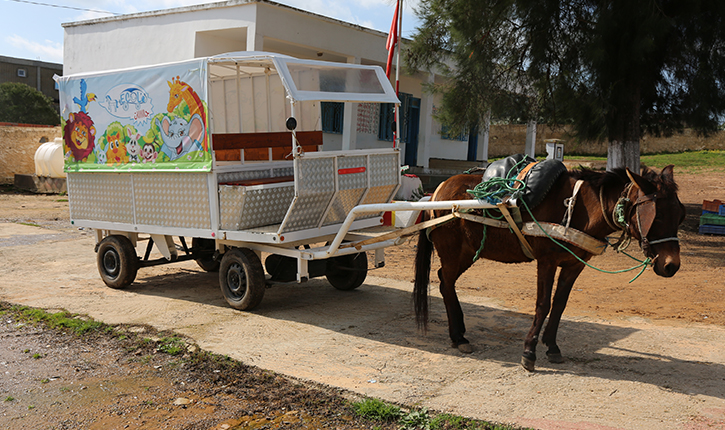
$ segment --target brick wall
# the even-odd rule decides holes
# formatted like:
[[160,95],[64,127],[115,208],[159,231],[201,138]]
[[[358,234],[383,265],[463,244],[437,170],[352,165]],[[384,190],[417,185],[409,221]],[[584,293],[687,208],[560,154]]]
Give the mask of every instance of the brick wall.
[[60,126],[33,126],[0,124],[0,183],[13,183],[15,174],[35,174],[34,156],[37,149],[43,142],[52,141],[57,137],[62,137],[62,131]]

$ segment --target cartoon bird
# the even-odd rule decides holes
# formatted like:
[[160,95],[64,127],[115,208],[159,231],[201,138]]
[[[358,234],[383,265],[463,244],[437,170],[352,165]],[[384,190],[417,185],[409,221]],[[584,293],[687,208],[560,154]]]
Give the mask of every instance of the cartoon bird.
[[80,112],[87,113],[86,109],[89,102],[96,100],[96,96],[94,93],[90,93],[86,94],[87,84],[85,80],[81,78],[80,85],[80,98],[74,97],[73,100],[80,108]]

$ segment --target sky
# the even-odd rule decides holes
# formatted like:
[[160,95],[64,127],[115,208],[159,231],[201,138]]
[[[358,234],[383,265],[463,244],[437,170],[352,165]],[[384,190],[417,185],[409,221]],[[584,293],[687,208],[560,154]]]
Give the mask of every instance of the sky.
[[[4,56],[58,63],[62,63],[63,53],[63,23],[113,16],[110,12],[117,14],[126,14],[215,2],[200,0],[0,0],[0,55]],[[273,0],[279,3],[351,23],[385,32],[389,32],[395,6],[393,0]],[[405,0],[402,37],[410,37],[419,23],[414,10],[420,0]]]

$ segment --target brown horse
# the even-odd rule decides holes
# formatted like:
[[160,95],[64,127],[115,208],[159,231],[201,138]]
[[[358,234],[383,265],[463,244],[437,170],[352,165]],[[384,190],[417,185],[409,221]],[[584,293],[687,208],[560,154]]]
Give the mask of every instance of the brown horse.
[[[601,240],[618,229],[639,243],[646,257],[650,258],[656,274],[665,277],[672,277],[680,267],[679,244],[677,237],[678,226],[684,221],[685,209],[677,197],[677,186],[673,178],[673,165],[664,168],[659,174],[645,167],[641,176],[622,169],[604,173],[585,169],[565,172],[560,175],[548,195],[531,212],[536,220],[557,223],[561,222],[565,214],[564,200],[571,197],[577,180],[583,180],[571,216],[570,227]],[[455,281],[474,263],[474,256],[481,245],[484,227],[479,222],[455,219],[419,236],[415,267],[414,302],[418,326],[423,330],[427,329],[428,311],[428,290],[433,246],[438,253],[442,266],[439,270],[440,288],[448,316],[449,332],[453,345],[463,352],[473,352],[469,342],[464,336],[466,330],[462,311],[455,289]],[[537,297],[533,324],[525,339],[522,364],[529,371],[534,371],[538,338],[547,314],[550,318],[541,340],[548,346],[547,355],[550,362],[559,363],[564,361],[555,339],[559,323],[573,285],[586,265],[572,254],[584,261],[590,260],[593,254],[575,246],[563,243],[571,252],[567,251],[548,237],[526,236],[537,263]],[[510,229],[487,226],[485,243],[479,257],[506,263],[532,262],[525,254],[519,241]],[[432,200],[462,200],[472,198],[467,192],[481,182],[482,174],[465,174],[452,177],[438,187]],[[445,211],[429,211],[423,215],[427,218],[436,218],[445,215]],[[624,218],[618,221],[615,212],[618,202],[629,202],[619,208]],[[560,268],[557,285],[552,304],[552,290],[557,269]],[[533,221],[527,210],[521,208],[523,222]]]

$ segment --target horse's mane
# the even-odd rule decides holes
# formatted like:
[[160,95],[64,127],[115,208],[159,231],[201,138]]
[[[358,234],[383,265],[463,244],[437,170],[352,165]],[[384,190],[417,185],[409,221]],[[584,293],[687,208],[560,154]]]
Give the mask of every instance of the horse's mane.
[[[570,176],[576,179],[580,179],[597,188],[604,187],[606,188],[620,186],[630,181],[624,168],[618,168],[608,172],[597,171],[587,168],[583,168],[569,171]],[[641,176],[656,186],[658,191],[668,196],[678,191],[678,187],[671,176],[665,176],[644,165],[641,170]]]

